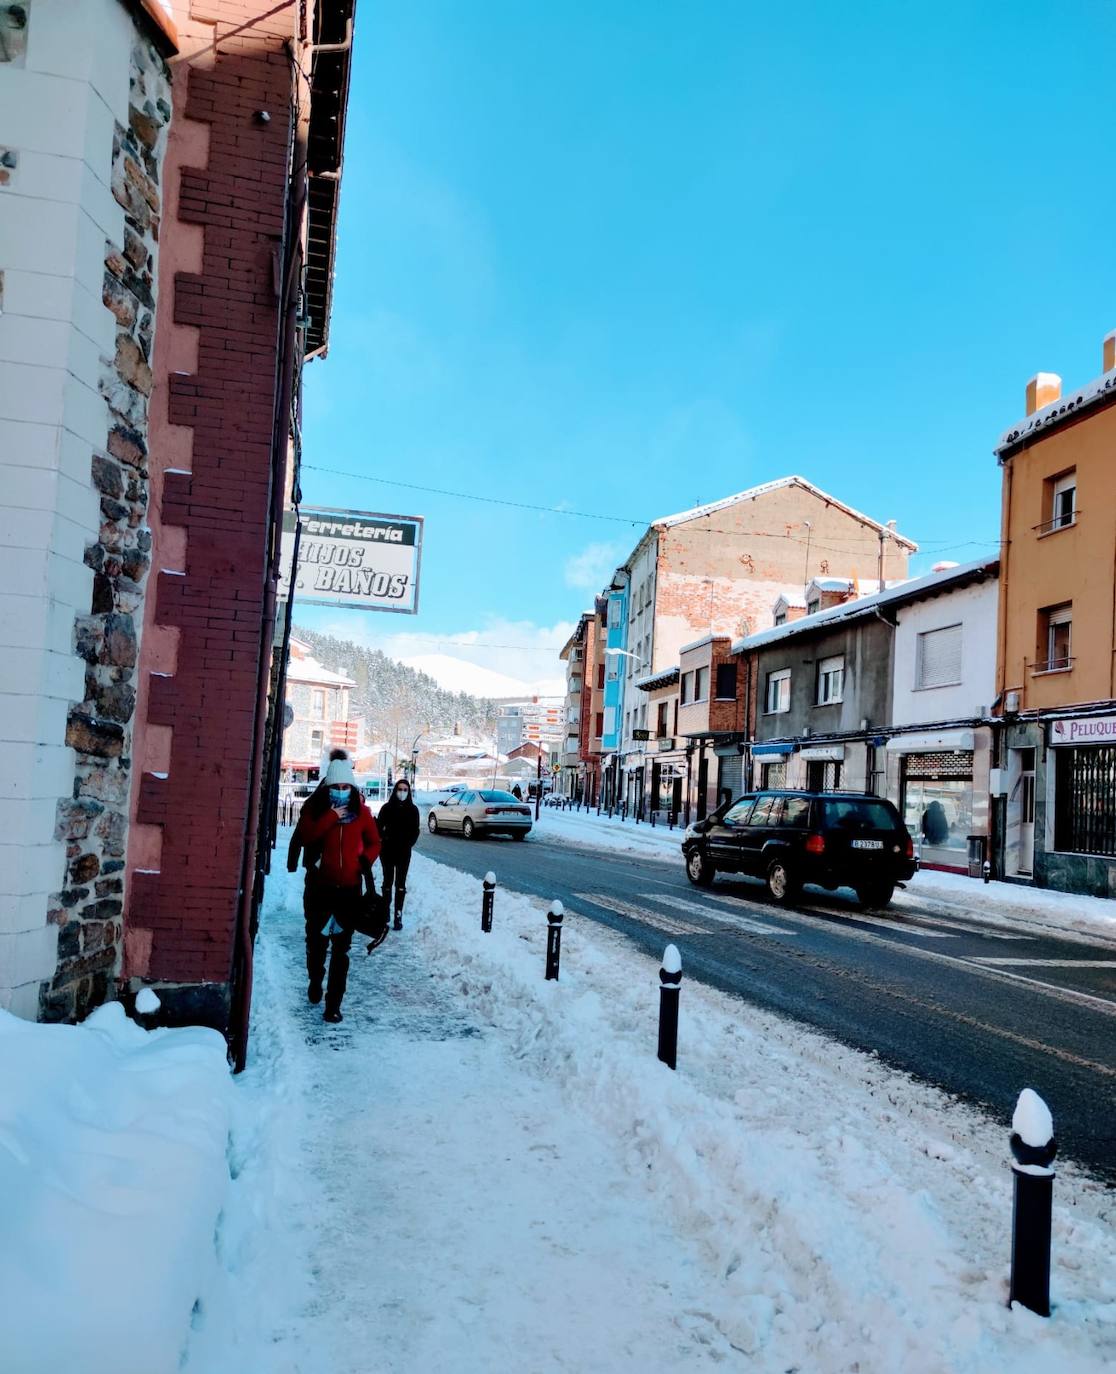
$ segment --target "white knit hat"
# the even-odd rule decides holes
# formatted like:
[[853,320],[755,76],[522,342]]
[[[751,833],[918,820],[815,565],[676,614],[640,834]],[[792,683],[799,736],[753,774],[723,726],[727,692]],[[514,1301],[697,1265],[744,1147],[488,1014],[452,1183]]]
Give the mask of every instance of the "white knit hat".
[[353,766],[345,750],[336,749],[331,751],[330,760],[323,779],[324,783],[332,785],[353,785],[355,781]]

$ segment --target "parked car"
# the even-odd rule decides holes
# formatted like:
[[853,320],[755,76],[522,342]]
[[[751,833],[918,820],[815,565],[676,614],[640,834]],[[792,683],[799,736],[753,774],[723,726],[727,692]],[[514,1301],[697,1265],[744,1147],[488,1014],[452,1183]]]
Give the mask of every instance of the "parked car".
[[796,791],[763,791],[743,796],[687,829],[682,845],[688,875],[697,886],[709,886],[718,872],[739,872],[764,877],[770,896],[786,905],[797,899],[806,882],[832,890],[841,887],[853,887],[864,906],[885,907],[890,902],[896,883],[910,878],[917,868],[912,838],[892,802],[869,794]]
[[474,791],[464,790],[441,800],[431,809],[427,824],[432,835],[443,831],[459,833],[470,839],[495,834],[508,834],[519,840],[523,840],[532,828],[532,812],[529,806],[519,801],[509,792],[492,790]]

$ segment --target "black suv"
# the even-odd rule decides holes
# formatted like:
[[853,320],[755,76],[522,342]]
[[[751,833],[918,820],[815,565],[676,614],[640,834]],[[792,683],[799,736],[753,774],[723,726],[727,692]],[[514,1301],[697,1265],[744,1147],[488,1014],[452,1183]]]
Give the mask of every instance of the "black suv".
[[829,889],[852,887],[864,906],[884,907],[890,902],[896,883],[910,878],[917,871],[912,839],[892,802],[870,794],[835,792],[761,791],[729,803],[688,830],[682,843],[688,877],[698,886],[709,886],[718,871],[754,874],[765,879],[770,896],[786,905],[797,899],[805,882]]

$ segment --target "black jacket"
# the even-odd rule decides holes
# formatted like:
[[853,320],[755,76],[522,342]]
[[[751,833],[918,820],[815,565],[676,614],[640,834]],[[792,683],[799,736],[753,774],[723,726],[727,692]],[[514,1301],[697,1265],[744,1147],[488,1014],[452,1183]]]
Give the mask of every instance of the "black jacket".
[[413,800],[409,799],[405,802],[398,802],[393,795],[379,811],[377,819],[383,851],[396,854],[410,851],[418,840],[421,828],[420,813]]

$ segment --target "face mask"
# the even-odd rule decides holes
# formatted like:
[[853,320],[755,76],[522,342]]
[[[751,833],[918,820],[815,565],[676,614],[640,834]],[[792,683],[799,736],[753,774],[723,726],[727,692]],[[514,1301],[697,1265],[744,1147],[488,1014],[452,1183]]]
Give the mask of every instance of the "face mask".
[[330,787],[329,792],[330,804],[334,807],[347,805],[349,798],[349,789],[345,787],[338,788]]
[[409,790],[405,789],[397,789],[395,793],[395,798],[402,801],[409,799]]

